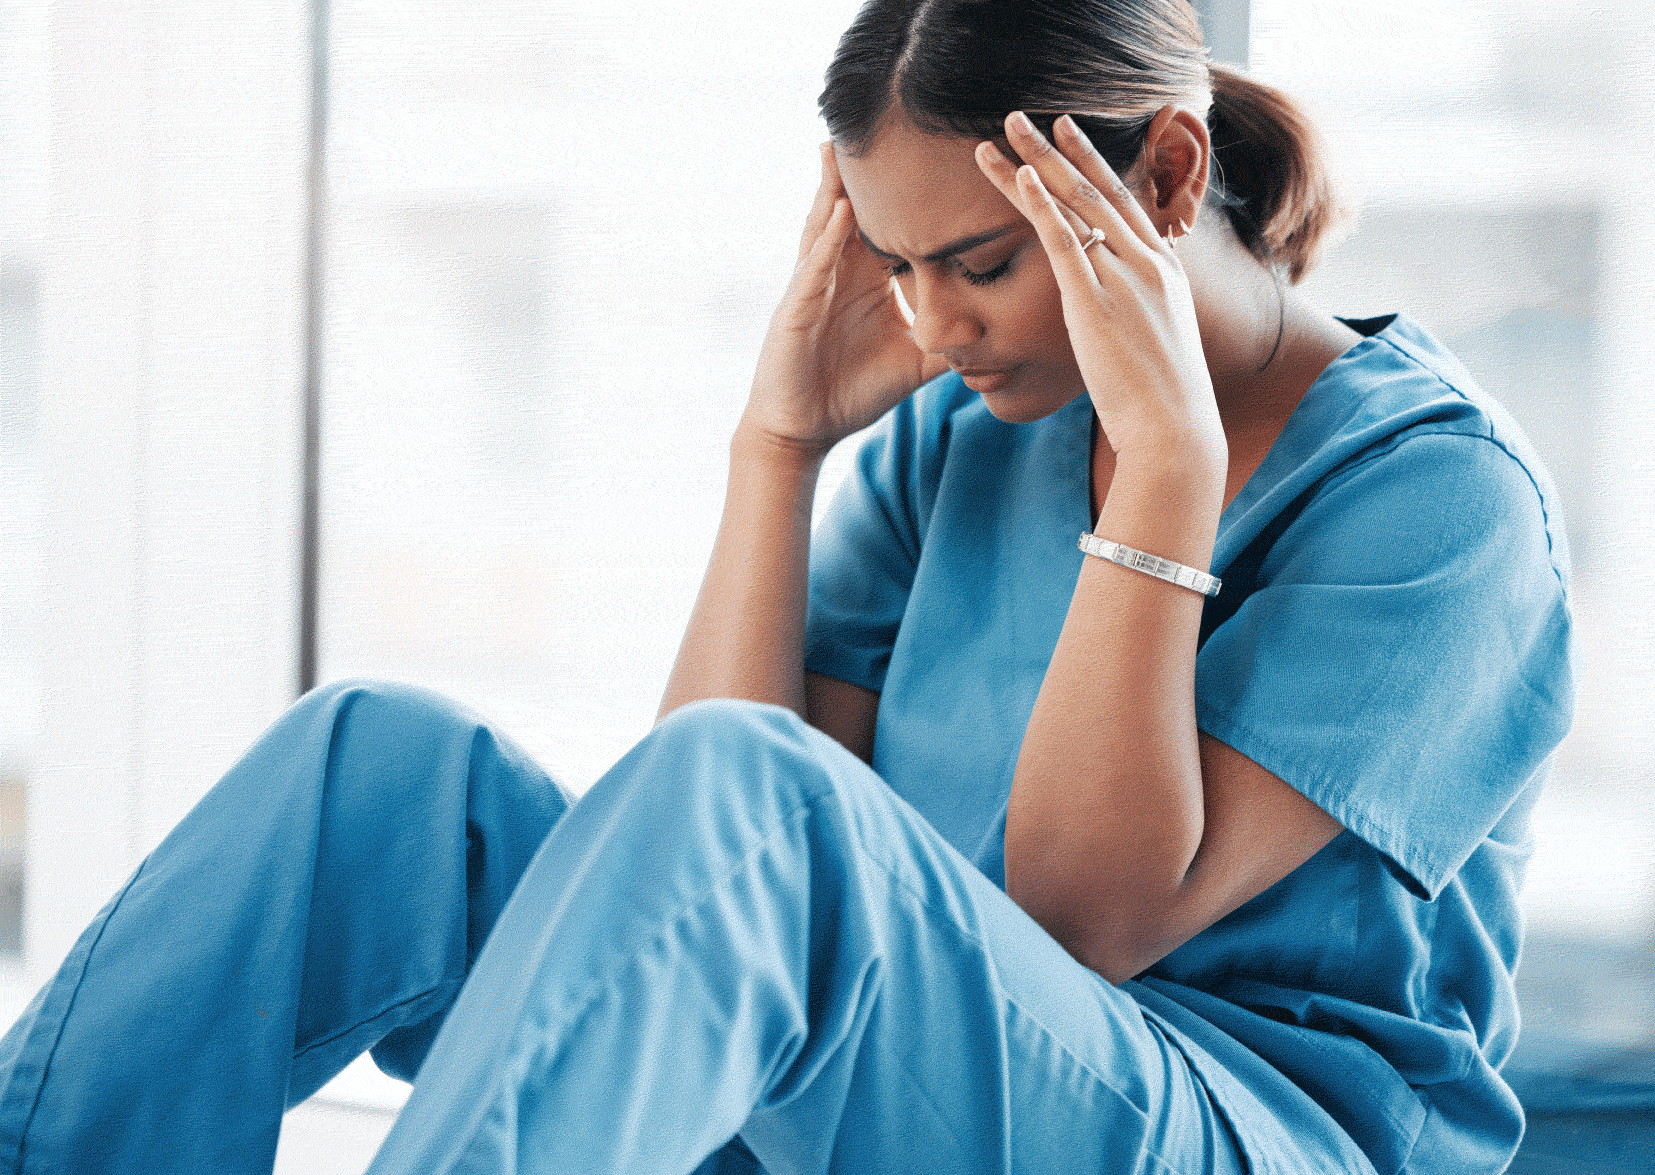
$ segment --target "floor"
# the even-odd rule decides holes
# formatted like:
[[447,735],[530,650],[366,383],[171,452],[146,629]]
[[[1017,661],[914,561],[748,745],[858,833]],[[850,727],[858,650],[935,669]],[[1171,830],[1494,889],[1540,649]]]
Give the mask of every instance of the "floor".
[[313,1099],[291,1110],[284,1119],[274,1175],[362,1175],[395,1119],[394,1111],[362,1108]]
[[276,1175],[362,1175],[392,1124],[410,1088],[380,1073],[366,1055],[351,1064],[315,1096],[289,1112],[284,1119],[275,1170]]

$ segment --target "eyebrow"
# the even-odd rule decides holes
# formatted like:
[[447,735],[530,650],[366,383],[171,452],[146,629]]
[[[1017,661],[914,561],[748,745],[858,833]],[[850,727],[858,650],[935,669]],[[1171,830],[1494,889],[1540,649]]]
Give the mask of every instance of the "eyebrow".
[[[957,254],[965,252],[1006,235],[1019,227],[1022,222],[1014,222],[993,230],[961,238],[925,256],[922,260],[928,263],[939,263]],[[857,231],[862,241],[870,251],[881,257],[896,261],[904,260],[881,249],[871,241],[859,227]]]

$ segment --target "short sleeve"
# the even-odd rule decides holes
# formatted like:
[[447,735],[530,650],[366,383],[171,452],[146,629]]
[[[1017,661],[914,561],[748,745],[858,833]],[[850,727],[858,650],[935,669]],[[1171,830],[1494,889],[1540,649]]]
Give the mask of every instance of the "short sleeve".
[[868,436],[812,536],[809,567],[809,587],[804,646],[804,668],[881,692],[892,650],[914,580],[935,472],[927,479],[926,470],[941,463],[943,434],[939,421],[926,425],[922,390],[893,409]]
[[1330,476],[1275,542],[1263,565],[1259,588],[1206,640],[1196,664],[1199,727],[1281,777],[1390,859],[1415,892],[1434,899],[1501,817],[1566,732],[1572,712],[1569,618],[1561,553],[1554,555],[1543,498],[1524,465],[1488,436],[1425,432],[1404,435],[1381,453]]

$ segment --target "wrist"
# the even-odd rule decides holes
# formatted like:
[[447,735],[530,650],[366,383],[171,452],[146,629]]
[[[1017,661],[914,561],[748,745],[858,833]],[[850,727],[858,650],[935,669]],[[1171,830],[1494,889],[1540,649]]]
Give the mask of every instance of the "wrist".
[[1111,486],[1133,485],[1172,501],[1195,502],[1211,497],[1222,498],[1228,470],[1228,454],[1224,448],[1200,443],[1179,443],[1136,447],[1116,452]]
[[743,416],[731,438],[730,446],[732,463],[756,464],[796,473],[813,475],[818,472],[832,444],[802,440],[775,434]]
[[1208,570],[1225,488],[1226,463],[1203,450],[1155,450],[1132,451],[1119,456],[1093,531],[1099,537],[1202,571]]

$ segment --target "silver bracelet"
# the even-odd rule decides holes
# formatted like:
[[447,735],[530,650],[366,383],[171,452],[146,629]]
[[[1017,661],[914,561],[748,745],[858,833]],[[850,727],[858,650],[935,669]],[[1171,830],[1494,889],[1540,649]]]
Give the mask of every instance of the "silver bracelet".
[[1217,595],[1221,586],[1220,580],[1204,572],[1097,536],[1089,532],[1082,532],[1078,545],[1083,552],[1121,565],[1198,592],[1208,597]]

